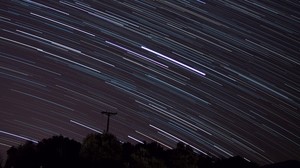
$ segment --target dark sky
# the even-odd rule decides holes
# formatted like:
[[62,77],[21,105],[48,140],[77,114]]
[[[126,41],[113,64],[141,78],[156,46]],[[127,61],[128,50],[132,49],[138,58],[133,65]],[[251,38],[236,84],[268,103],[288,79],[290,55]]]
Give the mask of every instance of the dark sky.
[[235,0],[205,1],[196,0],[144,1],[117,1],[113,0],[91,1],[0,0],[0,148],[2,155],[10,146],[19,144],[27,140],[37,142],[44,138],[60,134],[81,141],[88,133],[103,132],[106,126],[106,116],[102,115],[102,111],[118,112],[116,116],[111,117],[110,132],[114,134],[122,141],[137,143],[144,141],[156,141],[167,148],[173,148],[180,141],[191,146],[196,152],[227,157],[238,155],[261,164],[265,164],[290,159],[300,159],[300,33],[300,1],[239,1]]

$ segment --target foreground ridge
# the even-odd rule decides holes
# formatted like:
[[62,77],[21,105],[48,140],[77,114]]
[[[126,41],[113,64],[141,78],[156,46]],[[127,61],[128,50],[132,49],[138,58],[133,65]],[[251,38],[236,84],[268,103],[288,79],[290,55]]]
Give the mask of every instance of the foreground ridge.
[[[44,139],[37,144],[29,141],[17,147],[11,147],[7,152],[7,159],[4,168],[61,168],[65,167],[80,168],[110,167],[127,168],[169,168],[195,168],[199,167],[214,168],[259,168],[260,166],[255,163],[238,156],[227,158],[219,158],[208,155],[198,154],[191,147],[180,142],[177,145],[175,149],[165,149],[159,144],[155,142],[147,143],[146,141],[134,145],[128,142],[122,143],[112,134],[108,133],[102,134],[91,134],[87,135],[82,144],[74,140],[61,136],[54,136],[48,139]],[[284,162],[262,166],[262,168],[283,168],[287,167],[291,168],[299,166],[299,161],[288,161]]]

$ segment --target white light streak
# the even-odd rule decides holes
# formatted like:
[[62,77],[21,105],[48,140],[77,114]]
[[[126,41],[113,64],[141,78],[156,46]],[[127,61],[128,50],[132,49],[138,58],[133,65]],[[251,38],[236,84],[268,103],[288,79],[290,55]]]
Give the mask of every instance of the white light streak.
[[0,145],[5,146],[10,148],[12,146],[2,143],[0,143]]
[[101,134],[103,133],[101,132],[100,131],[90,127],[81,123],[77,122],[73,120],[70,120],[70,122],[78,125],[91,130]]
[[142,141],[135,138],[129,135],[128,134],[128,138],[132,139],[133,140],[142,144],[144,144]]
[[170,136],[175,139],[185,144],[185,145],[189,145],[191,147],[195,150],[205,155],[206,155],[208,154],[203,151],[199,149],[188,143],[177,137],[159,128],[150,124],[149,125],[149,126],[155,129],[168,135],[169,136]]
[[53,22],[67,27],[78,31],[89,35],[91,36],[95,36],[95,35],[79,29],[69,25],[65,24],[49,18],[33,13],[29,13],[32,15],[45,19]]
[[171,147],[153,138],[138,131],[136,131],[137,133],[146,137],[164,146],[167,148],[172,149]]
[[28,138],[27,138],[23,136],[18,135],[4,131],[0,130],[0,134],[1,133],[12,136],[25,140],[30,141],[34,143],[38,143],[38,141]]
[[214,147],[226,154],[230,156],[231,157],[233,157],[233,155],[224,150],[219,147],[215,145],[214,146]]
[[145,50],[155,54],[169,61],[184,67],[184,68],[188,68],[187,69],[197,73],[198,74],[202,75],[203,76],[207,75],[205,73],[198,70],[187,65],[180,62],[176,60],[166,56],[162,54],[148,48],[143,46],[140,47]]

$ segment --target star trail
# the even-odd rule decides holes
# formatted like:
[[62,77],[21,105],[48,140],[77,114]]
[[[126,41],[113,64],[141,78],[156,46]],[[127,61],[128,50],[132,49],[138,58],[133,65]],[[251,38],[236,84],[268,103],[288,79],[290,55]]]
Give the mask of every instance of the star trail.
[[266,164],[291,159],[300,159],[300,28],[300,1],[212,0],[166,0],[119,0],[58,1],[46,0],[0,0],[0,6],[0,150],[2,155],[11,146],[20,144],[27,140],[36,143],[44,138],[59,134],[81,141],[89,133],[103,133],[106,127],[106,116],[102,115],[101,111],[110,111],[119,113],[110,118],[110,132],[116,135],[121,142],[140,143],[154,141],[169,149],[174,148],[179,141],[189,145],[198,153],[220,157],[229,157],[238,155],[261,164]]

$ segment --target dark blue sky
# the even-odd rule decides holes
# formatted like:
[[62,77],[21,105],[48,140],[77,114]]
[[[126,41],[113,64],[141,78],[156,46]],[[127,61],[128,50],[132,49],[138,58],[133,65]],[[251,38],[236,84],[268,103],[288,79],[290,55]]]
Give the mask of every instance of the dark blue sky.
[[214,1],[146,1],[41,1],[1,0],[0,6],[0,149],[3,154],[10,146],[19,144],[26,140],[37,141],[59,134],[81,141],[88,133],[105,131],[106,117],[100,113],[106,111],[118,112],[111,119],[110,132],[114,134],[122,141],[137,143],[144,141],[156,141],[167,148],[172,148],[180,141],[191,146],[197,152],[227,157],[238,155],[250,160],[263,164],[290,159],[300,159],[300,98],[300,49],[300,3],[295,1],[238,1],[234,0]]

